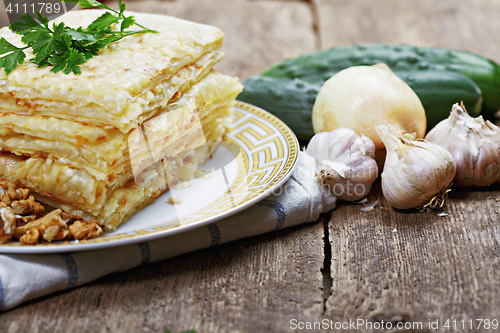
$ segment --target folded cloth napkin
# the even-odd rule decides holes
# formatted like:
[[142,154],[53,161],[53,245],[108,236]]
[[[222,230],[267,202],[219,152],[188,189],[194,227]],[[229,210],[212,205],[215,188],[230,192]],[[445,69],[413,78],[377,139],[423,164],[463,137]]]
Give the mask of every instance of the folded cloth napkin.
[[111,273],[127,270],[139,265],[162,260],[193,251],[231,241],[317,220],[320,214],[335,208],[336,198],[318,183],[313,173],[316,168],[316,160],[300,151],[297,164],[289,180],[278,190],[253,206],[233,216],[212,224],[187,232],[156,240],[132,245],[93,251],[60,254],[0,255],[0,311],[8,310],[26,301],[61,290],[78,286],[89,282]]

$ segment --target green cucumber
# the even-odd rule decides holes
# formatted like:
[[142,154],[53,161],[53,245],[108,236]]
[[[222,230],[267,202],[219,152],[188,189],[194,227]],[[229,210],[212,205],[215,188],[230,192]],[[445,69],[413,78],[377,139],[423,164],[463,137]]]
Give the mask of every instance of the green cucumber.
[[[263,108],[275,115],[286,123],[295,133],[299,140],[309,140],[314,134],[312,123],[312,111],[315,99],[324,81],[310,82],[299,79],[277,78],[265,76],[253,76],[243,82],[245,87],[238,99]],[[472,80],[458,73],[442,71],[427,71],[423,72],[396,72],[418,95],[426,111],[428,130],[440,121],[448,117],[453,104],[458,102],[463,101],[469,113],[473,116],[477,116],[481,109],[482,98],[480,90]]]
[[[313,53],[286,60],[264,71],[261,75],[270,77],[291,79],[298,78],[310,82],[324,81],[339,71],[352,66],[369,65],[380,63],[385,63],[395,72],[416,72],[449,71],[459,73],[468,77],[480,88],[484,100],[483,113],[486,117],[491,117],[500,107],[500,65],[486,58],[468,52],[436,48],[426,48],[407,45],[373,44],[355,44],[317,51]],[[447,92],[447,87],[442,85],[443,97]]]
[[314,134],[312,123],[312,110],[316,97],[323,82],[319,83],[311,83],[298,79],[293,80],[258,76],[248,78],[244,82],[244,90],[238,97],[239,100],[258,106],[275,115],[287,124],[294,132],[299,140],[309,140]]
[[426,113],[427,121],[427,130],[431,129],[441,121],[449,116],[453,104],[463,102],[469,114],[474,117],[480,114],[483,101],[480,89],[472,80],[465,76],[455,72],[439,71],[426,71],[424,72],[396,72],[396,74],[408,84],[415,92],[421,101]]

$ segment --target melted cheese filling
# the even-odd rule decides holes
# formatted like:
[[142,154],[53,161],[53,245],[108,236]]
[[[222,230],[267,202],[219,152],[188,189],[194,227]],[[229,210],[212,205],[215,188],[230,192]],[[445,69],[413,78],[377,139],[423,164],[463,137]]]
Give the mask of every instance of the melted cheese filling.
[[[143,207],[153,201],[172,184],[181,180],[192,180],[197,169],[208,157],[221,140],[231,113],[231,105],[243,86],[236,81],[211,69],[223,57],[223,53],[215,51],[221,47],[223,34],[216,28],[162,15],[131,13],[138,22],[159,32],[128,36],[100,51],[98,55],[82,65],[82,75],[51,73],[50,67],[40,68],[28,60],[7,76],[0,68],[0,174],[33,191],[38,199],[68,212],[99,220],[107,230],[112,230]],[[55,20],[73,27],[86,26],[105,11],[99,10],[72,11]],[[6,28],[0,29],[0,36],[17,46],[21,46],[20,36]],[[32,58],[31,50],[27,48],[27,59]]]
[[[98,179],[105,179],[111,175],[121,172],[126,164],[130,165],[129,150],[130,132],[126,134],[116,129],[105,129],[53,117],[27,116],[5,114],[0,116],[0,149],[20,155],[40,155],[44,156],[53,155],[62,162],[76,168],[85,170],[90,174]],[[143,126],[147,131],[148,138],[155,149],[155,156],[166,147],[170,147],[170,152],[164,151],[165,154],[175,155],[175,142],[181,137],[196,129],[190,122],[194,115],[201,123],[226,116],[224,106],[231,102],[241,90],[241,85],[230,77],[223,75],[212,70],[179,99],[165,108],[157,115],[144,122]]]

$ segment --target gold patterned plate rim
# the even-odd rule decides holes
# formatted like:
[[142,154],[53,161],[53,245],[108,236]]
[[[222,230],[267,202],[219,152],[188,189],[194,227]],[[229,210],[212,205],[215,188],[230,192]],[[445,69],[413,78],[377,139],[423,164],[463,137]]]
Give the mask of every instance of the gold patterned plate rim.
[[[104,234],[94,239],[83,241],[68,241],[31,245],[24,245],[18,242],[10,242],[0,245],[0,253],[34,254],[88,251],[140,243],[179,234],[214,223],[244,210],[267,196],[282,185],[290,176],[295,166],[298,156],[299,144],[293,131],[279,119],[265,110],[243,102],[237,101],[234,107],[233,121],[222,144],[214,153],[214,157],[219,156],[226,158],[229,151],[233,160],[225,168],[228,172],[223,174],[227,186],[212,199],[205,197],[197,186],[205,186],[202,181],[192,184],[184,190],[190,198],[189,193],[201,196],[201,206],[189,210],[189,202],[183,207],[188,209],[188,213],[182,214],[178,217],[169,219],[168,209],[173,209],[166,204],[174,190],[169,191],[158,198],[155,202],[132,217],[114,232]],[[153,220],[159,216],[161,220]]]

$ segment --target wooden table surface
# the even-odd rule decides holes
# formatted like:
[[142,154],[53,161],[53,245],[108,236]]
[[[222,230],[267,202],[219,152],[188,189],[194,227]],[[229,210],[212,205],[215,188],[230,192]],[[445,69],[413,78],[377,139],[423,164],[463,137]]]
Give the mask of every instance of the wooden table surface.
[[[87,285],[31,302],[0,315],[0,332],[159,332],[195,329],[199,332],[294,332],[294,323],[326,320],[343,324],[345,329],[330,330],[336,332],[372,332],[369,327],[345,328],[349,320],[365,320],[376,326],[389,323],[395,327],[399,323],[407,328],[396,332],[496,332],[483,323],[481,329],[461,329],[461,320],[473,320],[475,327],[483,320],[500,320],[500,185],[480,190],[453,190],[444,211],[449,215],[441,217],[436,213],[396,212],[382,199],[383,209],[378,208],[371,212],[361,212],[359,205],[342,203],[318,222],[238,241],[107,276]],[[283,59],[318,49],[358,42],[409,43],[420,46],[438,46],[468,50],[500,61],[500,2],[492,0],[319,0],[312,1],[286,0],[197,0],[139,1],[127,0],[131,10],[167,14],[220,27],[226,34],[225,44],[226,58],[217,68],[224,72],[244,79]],[[381,197],[380,183],[376,184],[368,200]],[[439,320],[440,330],[430,329],[428,324]],[[447,329],[442,326],[449,318],[451,327]],[[313,329],[300,332],[318,332],[322,329]],[[453,328],[454,318],[459,327]]]

